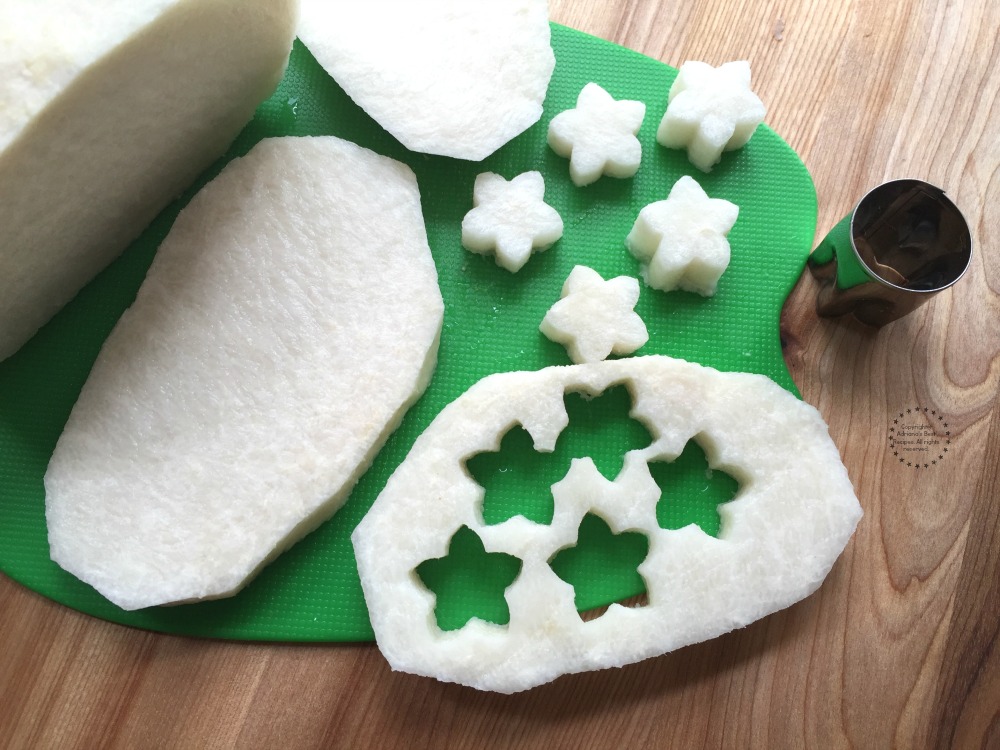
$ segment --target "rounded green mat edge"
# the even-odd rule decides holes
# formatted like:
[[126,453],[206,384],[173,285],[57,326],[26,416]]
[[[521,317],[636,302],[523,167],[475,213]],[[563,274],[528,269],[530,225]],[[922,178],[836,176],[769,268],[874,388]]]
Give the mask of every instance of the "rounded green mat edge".
[[[812,179],[792,149],[763,125],[745,148],[727,154],[709,175],[690,165],[684,153],[660,148],[654,137],[676,69],[616,45],[553,23],[552,44],[557,60],[541,121],[483,162],[472,163],[408,152],[353,103],[297,41],[284,79],[223,159],[156,219],[138,240],[12,358],[0,364],[0,570],[27,587],[70,607],[110,621],[164,632],[246,640],[360,641],[373,639],[349,537],[415,439],[443,407],[488,373],[570,364],[564,349],[542,337],[537,327],[575,264],[589,265],[604,277],[639,274],[639,264],[624,248],[624,239],[643,205],[663,199],[679,176],[691,174],[711,196],[736,202],[741,212],[731,233],[732,261],[712,299],[684,292],[664,293],[642,285],[637,310],[649,329],[650,341],[635,354],[668,354],[728,371],[759,372],[796,393],[781,354],[778,330],[780,311],[811,250],[816,220],[816,198]],[[126,613],[48,560],[42,480],[52,449],[106,335],[132,300],[157,247],[183,204],[227,162],[267,136],[333,134],[409,164],[418,177],[429,238],[446,307],[438,366],[429,387],[357,485],[346,505],[327,523],[278,558],[238,595],[228,599]],[[470,254],[460,246],[460,220],[471,207],[475,175],[489,170],[509,178],[528,170],[541,170],[546,182],[545,200],[564,217],[565,234],[551,249],[536,255],[515,275],[497,267],[492,258]],[[648,109],[639,135],[644,159],[634,179],[604,178],[582,189],[569,182],[568,162],[546,146],[547,123],[559,112],[572,107],[581,88],[593,80],[617,98],[645,101]],[[642,593],[633,567],[618,574],[584,568],[576,599],[582,610]],[[622,446],[609,445],[598,430],[588,449],[595,456],[621,456]],[[679,487],[691,493],[706,472],[688,471]],[[479,595],[471,589],[458,592],[474,605]],[[697,521],[681,507],[678,524]]]

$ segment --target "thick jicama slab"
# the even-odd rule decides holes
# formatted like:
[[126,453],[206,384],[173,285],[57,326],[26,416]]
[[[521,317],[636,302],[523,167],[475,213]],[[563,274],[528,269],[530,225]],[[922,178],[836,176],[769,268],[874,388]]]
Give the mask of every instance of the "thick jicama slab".
[[474,160],[482,160],[538,121],[555,62],[550,42],[546,0],[425,0],[403,3],[392,0],[366,0],[362,2],[329,2],[325,0],[303,0],[298,35],[319,62],[366,112],[406,147],[417,152]]
[[[817,589],[846,545],[862,513],[843,464],[819,413],[760,374],[726,373],[668,357],[651,356],[488,376],[446,407],[421,436],[352,535],[360,574],[378,646],[393,668],[489,690],[512,692],[533,687],[563,674],[627,664],[722,634],[790,605]],[[568,420],[563,398],[568,390],[597,395],[616,384],[627,383],[634,402],[632,416],[644,423],[654,439],[648,447],[626,453],[622,470],[613,481],[603,478],[590,458],[574,459],[565,478],[551,487],[555,510],[550,524],[539,524],[518,515],[498,524],[486,524],[482,514],[483,490],[465,469],[468,456],[497,450],[504,433],[518,423],[531,434],[537,451],[552,451]],[[641,531],[649,539],[649,552],[638,569],[648,592],[648,605],[630,609],[613,603],[601,617],[586,623],[576,612],[573,587],[558,577],[549,564],[558,551],[574,546],[582,519],[589,512],[604,518],[614,533]],[[473,619],[459,630],[444,632],[435,623],[435,596],[413,573],[425,561],[446,556],[451,537],[464,525],[478,535],[487,551],[517,557],[522,568],[504,594],[511,614],[508,626]],[[674,460],[692,438],[704,447],[710,466],[738,478],[742,487],[734,499],[718,508],[723,523],[717,539],[692,524],[676,530],[660,528],[655,511],[661,491],[650,475],[648,461]]]
[[67,1],[6,0],[0,4],[0,350],[0,361],[12,354],[148,225],[150,221],[224,151],[281,79],[294,37],[297,4],[291,0],[149,0]]
[[424,228],[416,182],[408,167],[334,137],[267,139],[225,168],[180,214],[155,259],[134,303],[108,338],[70,416],[45,475],[47,521],[52,559],[124,609],[231,595],[263,565],[335,512],[405,411],[427,384],[435,362],[444,308]]

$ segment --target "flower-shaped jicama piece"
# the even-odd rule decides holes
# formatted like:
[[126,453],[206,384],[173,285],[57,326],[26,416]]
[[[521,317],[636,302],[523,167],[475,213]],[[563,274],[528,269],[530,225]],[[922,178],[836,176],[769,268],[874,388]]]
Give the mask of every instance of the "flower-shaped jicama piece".
[[617,100],[596,83],[588,83],[579,94],[576,107],[557,114],[549,124],[548,143],[557,154],[570,159],[570,176],[576,186],[583,186],[594,182],[603,174],[619,178],[632,177],[638,169],[641,159],[641,145],[636,137],[645,114],[645,104],[639,101]]
[[751,71],[748,61],[728,62],[716,68],[704,62],[690,61],[682,65],[668,95],[668,106],[657,131],[657,141],[668,148],[687,149],[689,160],[702,171],[708,172],[720,160],[723,151],[738,149],[747,143],[766,113],[763,103],[750,88]]
[[561,237],[563,232],[563,221],[556,210],[544,202],[544,179],[539,171],[524,172],[509,181],[494,173],[483,173],[477,176],[474,187],[473,208],[465,216],[462,223],[462,245],[470,251],[481,254],[495,252],[497,264],[512,272],[516,272],[525,265],[532,252],[546,249]]
[[629,251],[644,264],[643,273],[646,282],[652,287],[666,291],[679,288],[706,296],[714,295],[720,277],[727,267],[730,259],[730,246],[726,236],[736,221],[739,210],[736,205],[725,200],[710,198],[693,177],[685,176],[677,181],[666,199],[644,206],[625,241]]
[[550,308],[540,326],[540,331],[551,340],[565,345],[572,360],[577,364],[601,361],[612,353],[622,355],[632,353],[648,341],[648,333],[645,325],[634,309],[639,297],[639,285],[635,278],[623,276],[605,281],[594,269],[578,265],[572,271],[564,284],[561,299]]

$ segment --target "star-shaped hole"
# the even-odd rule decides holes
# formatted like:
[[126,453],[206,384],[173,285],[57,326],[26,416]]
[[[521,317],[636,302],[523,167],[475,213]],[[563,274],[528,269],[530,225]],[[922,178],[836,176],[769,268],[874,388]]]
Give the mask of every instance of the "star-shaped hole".
[[648,463],[650,474],[661,490],[661,496],[656,508],[657,521],[660,527],[666,529],[679,529],[693,523],[697,525],[708,535],[718,537],[721,530],[721,517],[718,510],[719,506],[734,499],[740,488],[738,480],[722,470],[710,468],[706,453],[697,440],[689,440],[680,455],[673,461],[652,461]]
[[708,296],[714,295],[720,278],[730,261],[730,248],[727,236],[738,216],[739,208],[728,201],[710,197],[692,177],[684,176],[675,183],[666,199],[649,204],[641,210],[625,242],[629,250],[643,265],[642,273],[649,286],[666,291],[680,289]]
[[574,363],[598,362],[612,354],[629,355],[648,341],[647,329],[641,318],[634,311],[640,292],[637,279],[625,276],[605,280],[595,271],[585,266],[575,266],[563,286],[561,298],[549,309],[540,325],[540,331],[553,342],[564,344]]
[[603,602],[601,592],[613,587],[637,595],[646,592],[645,582],[637,569],[647,556],[649,549],[649,540],[642,532],[626,531],[616,534],[600,516],[589,512],[581,521],[576,545],[560,550],[550,561],[551,568],[561,579],[574,587],[576,610],[583,612],[593,609]]
[[550,524],[555,510],[551,487],[565,477],[573,458],[590,457],[605,478],[614,479],[622,469],[624,452],[645,448],[651,443],[651,435],[643,423],[629,416],[633,398],[624,384],[610,387],[598,396],[571,392],[565,395],[564,401],[569,420],[550,454],[535,451],[531,437],[521,425],[514,425],[502,438],[498,451],[477,453],[464,461],[470,475],[484,490],[482,513],[484,522],[489,525],[501,523],[518,515],[541,524]]
[[466,467],[475,481],[484,488],[483,519],[489,525],[500,523],[518,515],[540,524],[551,523],[554,511],[553,500],[548,488],[559,479],[555,461],[551,460],[552,454],[542,454],[535,451],[531,435],[520,425],[515,425],[503,437],[498,451],[480,453],[466,460]]
[[474,187],[473,207],[462,220],[462,245],[470,251],[481,254],[494,253],[497,264],[511,272],[516,272],[522,268],[533,253],[548,248],[563,235],[563,222],[557,211],[544,202],[544,180],[540,172],[533,171],[520,174],[509,181],[494,173],[482,173],[477,176]]
[[687,149],[688,159],[698,168],[707,173],[719,161],[724,150],[734,150],[746,144],[766,114],[765,106],[750,87],[751,71],[747,61],[728,62],[716,68],[703,62],[689,61],[682,65],[668,95],[668,105],[657,132],[657,141],[668,148]]
[[435,617],[439,628],[444,631],[457,630],[465,626],[473,617],[500,625],[508,625],[510,618],[509,607],[503,593],[517,577],[521,568],[521,560],[510,555],[486,552],[479,535],[464,525],[455,533],[450,542],[448,554],[444,557],[427,560],[418,565],[415,572],[422,582],[436,596]]
[[548,143],[557,154],[570,159],[570,176],[575,185],[582,186],[595,182],[602,174],[627,179],[635,174],[641,162],[641,145],[636,137],[645,114],[645,104],[639,101],[616,100],[604,89],[595,83],[589,83],[580,91],[575,108],[559,113],[551,120],[548,130]]

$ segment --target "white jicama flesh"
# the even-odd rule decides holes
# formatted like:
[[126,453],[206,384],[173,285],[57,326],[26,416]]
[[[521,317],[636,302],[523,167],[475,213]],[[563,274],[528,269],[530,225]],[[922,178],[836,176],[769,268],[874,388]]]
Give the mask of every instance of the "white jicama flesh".
[[48,0],[4,0],[0,9],[0,361],[11,355],[138,235],[154,217],[226,149],[282,77],[292,44],[297,14],[294,0]]
[[577,364],[601,361],[611,354],[622,355],[631,354],[645,344],[649,338],[646,326],[634,309],[640,296],[639,283],[634,277],[621,276],[606,281],[592,268],[577,265],[571,272],[563,286],[561,297],[547,312],[538,328],[551,341],[565,345],[572,361]]
[[667,148],[686,149],[690,162],[705,173],[720,161],[723,152],[739,149],[747,143],[765,116],[766,110],[761,100],[751,89],[751,73],[749,61],[728,62],[716,68],[701,61],[688,61],[682,65],[668,95],[668,105],[657,132],[657,141]]
[[[487,376],[443,410],[419,438],[352,536],[362,584],[379,648],[394,669],[504,693],[527,689],[566,674],[632,663],[726,633],[801,600],[819,587],[852,535],[862,513],[843,464],[819,413],[762,375],[722,372],[661,355]],[[632,418],[642,421],[654,438],[647,448],[626,452],[622,470],[612,482],[601,475],[590,458],[573,459],[566,477],[551,487],[555,513],[547,525],[518,516],[488,525],[482,514],[484,492],[466,469],[465,460],[479,453],[497,451],[505,431],[519,424],[531,435],[536,451],[551,451],[568,423],[563,394],[573,390],[596,395],[625,383],[633,398]],[[581,521],[589,512],[600,516],[614,533],[637,532],[648,537],[649,553],[637,569],[645,583],[649,604],[632,608],[613,604],[598,618],[586,622],[576,613],[573,587],[556,575],[549,563],[558,551],[575,545]],[[446,556],[452,536],[464,526],[480,537],[484,550],[518,557],[521,570],[504,594],[510,613],[509,625],[497,625],[475,617],[459,630],[444,632],[436,625],[435,596],[413,572],[424,561]],[[734,476],[741,486],[734,499],[718,507],[722,525],[717,539],[693,524],[677,530],[661,529],[655,513],[661,490],[651,476],[649,461],[673,461],[693,438],[703,447],[710,467]]]
[[332,2],[325,0],[302,0],[298,35],[321,65],[359,106],[411,151],[481,161],[538,121],[555,62],[551,47],[546,0],[490,0],[486,2],[459,0]]
[[493,252],[498,265],[513,273],[521,269],[533,253],[547,249],[562,236],[564,227],[562,219],[556,210],[544,202],[544,179],[540,172],[530,171],[518,175],[509,181],[494,173],[482,173],[477,176],[474,185],[474,207],[462,218],[462,244],[468,251],[484,255]]
[[619,178],[633,177],[640,167],[642,153],[641,144],[636,136],[640,129],[645,115],[645,103],[633,100],[616,100],[598,84],[592,82],[585,85],[578,96],[576,107],[559,113],[550,121],[547,133],[548,143],[556,154],[570,159],[570,176],[574,184],[580,187],[593,183],[603,175]]
[[435,364],[444,306],[426,236],[415,177],[406,166],[334,137],[267,139],[227,166],[181,213],[158,252],[135,301],[108,338],[61,434],[45,476],[46,508],[51,557],[123,609],[227,596],[237,592],[263,565],[330,516],[343,504],[357,479],[428,382]]
[[730,263],[731,251],[727,236],[738,218],[740,208],[729,201],[710,197],[692,177],[684,175],[675,183],[666,199],[654,202],[642,208],[625,242],[632,255],[642,262],[642,275],[649,286],[665,291],[680,289],[708,296],[716,294],[720,278]]

